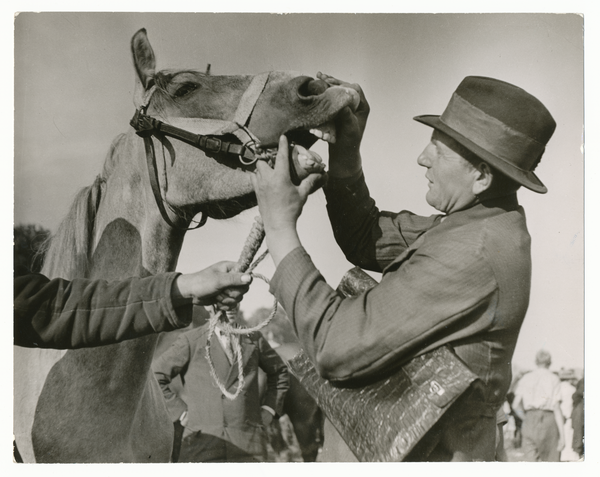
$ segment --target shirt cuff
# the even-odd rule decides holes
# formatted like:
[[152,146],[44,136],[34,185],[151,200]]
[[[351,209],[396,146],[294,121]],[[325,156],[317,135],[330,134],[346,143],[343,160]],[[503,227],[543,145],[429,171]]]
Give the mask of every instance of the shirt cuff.
[[262,409],[267,410],[265,411],[269,412],[274,418],[276,414],[274,410],[270,407],[266,405],[262,405],[261,408]]

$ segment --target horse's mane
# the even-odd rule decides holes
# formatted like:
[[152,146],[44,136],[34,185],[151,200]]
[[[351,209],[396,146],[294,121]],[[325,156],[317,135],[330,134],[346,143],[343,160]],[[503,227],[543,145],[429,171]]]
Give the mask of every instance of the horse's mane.
[[102,173],[97,176],[91,185],[83,188],[77,193],[71,207],[58,228],[56,233],[46,241],[41,251],[44,255],[44,263],[41,273],[51,278],[58,277],[68,279],[88,277],[92,243],[94,234],[96,215],[99,208],[106,181],[115,164],[117,145],[124,135],[120,135],[113,142],[104,164]]
[[57,231],[47,242],[42,273],[51,278],[59,277],[69,279],[87,276],[88,268],[90,247],[93,235],[96,213],[101,195],[104,180],[99,174],[92,185],[81,189],[77,194],[67,214],[60,225]]

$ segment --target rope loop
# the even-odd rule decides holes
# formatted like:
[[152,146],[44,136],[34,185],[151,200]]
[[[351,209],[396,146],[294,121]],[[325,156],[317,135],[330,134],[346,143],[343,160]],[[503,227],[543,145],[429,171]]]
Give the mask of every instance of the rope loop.
[[[250,328],[234,326],[230,322],[227,316],[226,312],[217,310],[214,306],[209,319],[209,329],[206,348],[206,358],[209,364],[210,373],[212,377],[221,391],[228,399],[233,400],[237,398],[243,389],[245,382],[243,372],[242,353],[240,339],[241,335],[248,335],[261,329],[268,325],[272,320],[276,314],[278,308],[278,304],[275,298],[270,315],[262,322],[255,326]],[[210,351],[212,337],[218,324],[225,335],[230,341],[234,349],[238,372],[238,383],[235,393],[230,393],[217,375]],[[269,284],[270,280],[263,275],[252,272],[268,253],[267,249],[248,269],[245,273],[249,274],[255,278],[260,279]]]

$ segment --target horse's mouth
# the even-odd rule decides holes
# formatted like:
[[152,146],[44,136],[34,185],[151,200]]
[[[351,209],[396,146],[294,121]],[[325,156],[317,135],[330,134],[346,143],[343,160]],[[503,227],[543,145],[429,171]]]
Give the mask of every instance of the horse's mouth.
[[[331,144],[335,142],[335,127],[332,120],[327,123],[318,127],[307,129],[295,129],[284,133],[287,138],[290,145],[298,145],[308,150],[320,139]],[[237,156],[229,154],[210,155],[223,165],[233,169],[250,172],[255,170],[255,164],[246,164]],[[268,151],[274,162],[278,149],[278,144],[261,145],[261,150]]]
[[331,144],[336,142],[336,129],[333,121],[329,121],[319,126],[306,129],[297,129],[289,131],[285,134],[289,141],[296,143],[308,149],[314,145],[319,139]]

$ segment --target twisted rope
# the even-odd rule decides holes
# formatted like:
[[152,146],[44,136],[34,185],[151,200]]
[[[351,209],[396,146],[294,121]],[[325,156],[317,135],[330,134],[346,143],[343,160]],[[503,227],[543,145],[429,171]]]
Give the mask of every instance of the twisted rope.
[[[231,325],[226,312],[218,311],[214,306],[209,319],[209,329],[206,348],[206,358],[209,364],[210,374],[223,394],[230,400],[234,400],[241,392],[245,383],[243,372],[242,353],[240,339],[240,335],[248,335],[263,328],[269,324],[277,312],[278,304],[275,298],[272,309],[267,319],[255,326],[250,328]],[[235,393],[230,393],[217,375],[210,351],[212,337],[218,324],[234,349],[238,372],[238,384]],[[234,271],[246,272],[255,278],[260,279],[269,284],[269,279],[260,274],[253,273],[254,268],[268,255],[268,250],[262,253],[257,260],[251,263],[264,238],[264,229],[261,219],[257,217],[248,237]]]

